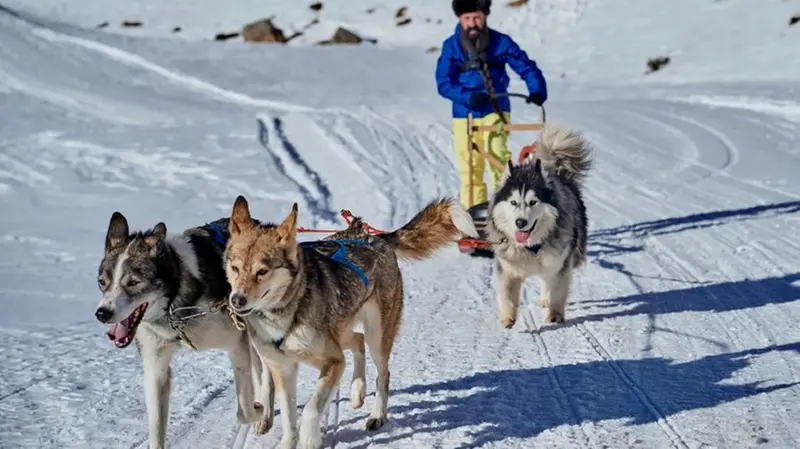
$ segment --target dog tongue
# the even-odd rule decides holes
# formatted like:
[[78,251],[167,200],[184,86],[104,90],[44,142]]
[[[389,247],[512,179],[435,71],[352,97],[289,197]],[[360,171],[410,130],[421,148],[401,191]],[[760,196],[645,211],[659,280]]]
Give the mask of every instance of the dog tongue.
[[515,234],[515,238],[518,244],[519,243],[526,243],[528,239],[530,236],[530,232],[524,231],[517,231]]
[[130,317],[129,317],[122,320],[118,323],[111,325],[107,333],[108,337],[116,343],[120,343],[129,334],[128,327]]

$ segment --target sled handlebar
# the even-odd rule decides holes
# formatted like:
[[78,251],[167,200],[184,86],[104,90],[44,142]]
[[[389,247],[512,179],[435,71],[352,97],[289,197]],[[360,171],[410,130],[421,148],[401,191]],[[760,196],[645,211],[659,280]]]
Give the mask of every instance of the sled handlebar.
[[[506,93],[497,93],[491,96],[493,98],[508,97],[515,97],[523,99],[527,99],[529,95],[522,94],[520,93],[508,92]],[[544,106],[538,106],[541,110],[542,123],[545,123],[546,119],[546,112]]]

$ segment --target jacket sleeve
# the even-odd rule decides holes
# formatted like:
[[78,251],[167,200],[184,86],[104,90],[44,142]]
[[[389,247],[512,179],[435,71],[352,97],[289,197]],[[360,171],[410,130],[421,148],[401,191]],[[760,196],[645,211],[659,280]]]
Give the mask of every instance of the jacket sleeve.
[[450,46],[446,42],[443,47],[437,62],[435,75],[436,79],[438,93],[442,96],[454,102],[460,103],[465,105],[469,104],[469,92],[466,92],[463,87],[458,84],[458,73]]
[[507,65],[524,80],[530,93],[539,93],[545,101],[547,98],[547,88],[546,81],[542,72],[538,67],[535,61],[531,60],[523,49],[512,39],[509,36],[506,40],[506,48],[505,52]]

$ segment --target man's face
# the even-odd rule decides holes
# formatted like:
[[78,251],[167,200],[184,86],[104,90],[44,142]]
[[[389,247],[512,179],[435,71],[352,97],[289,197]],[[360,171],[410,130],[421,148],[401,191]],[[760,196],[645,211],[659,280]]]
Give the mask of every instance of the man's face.
[[474,38],[478,36],[480,30],[485,26],[486,16],[483,12],[471,12],[469,13],[465,13],[459,16],[459,22],[461,26],[468,34],[469,38]]

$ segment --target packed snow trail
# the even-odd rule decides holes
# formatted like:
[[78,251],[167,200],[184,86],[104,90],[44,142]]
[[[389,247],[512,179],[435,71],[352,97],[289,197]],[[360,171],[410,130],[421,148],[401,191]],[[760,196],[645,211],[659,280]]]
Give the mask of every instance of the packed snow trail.
[[[591,225],[589,264],[576,276],[565,325],[544,325],[535,281],[526,282],[521,319],[512,331],[499,328],[490,262],[447,249],[429,261],[403,264],[407,295],[404,322],[391,362],[390,426],[373,434],[363,428],[374,397],[375,368],[368,362],[368,398],[362,410],[349,410],[347,381],[331,409],[326,444],[340,448],[393,447],[584,447],[797,447],[800,443],[800,378],[800,247],[794,234],[800,220],[799,123],[792,113],[800,102],[797,92],[775,83],[766,89],[781,93],[782,104],[764,98],[763,86],[668,86],[630,88],[621,100],[612,88],[565,86],[548,107],[549,120],[576,127],[594,141],[596,165],[585,194]],[[348,68],[336,63],[342,55],[311,48],[285,53],[280,75],[264,69],[264,59],[279,57],[259,49],[237,48],[212,54],[206,44],[133,40],[0,17],[0,103],[7,106],[0,117],[0,207],[11,212],[0,217],[0,298],[4,312],[0,319],[0,446],[52,448],[95,447],[146,448],[147,435],[141,369],[135,349],[115,350],[92,315],[98,296],[94,279],[109,216],[115,209],[124,212],[135,229],[164,221],[172,232],[229,214],[235,195],[246,194],[256,217],[278,221],[299,201],[302,226],[343,226],[335,213],[346,207],[382,229],[400,226],[432,198],[457,192],[447,104],[430,84],[430,61],[410,52],[348,49]],[[176,357],[167,441],[170,448],[272,447],[281,439],[280,418],[267,436],[236,424],[231,364],[221,352],[182,353]],[[304,405],[318,373],[302,366],[297,404]],[[326,67],[328,78],[300,85],[285,81],[307,77],[311,60]],[[515,103],[514,121],[535,120],[536,112]],[[515,151],[534,137],[518,132],[509,144]],[[357,83],[338,83],[354,69],[362,74]],[[396,77],[394,89],[386,89],[388,73]],[[351,378],[350,356],[343,379]]]

